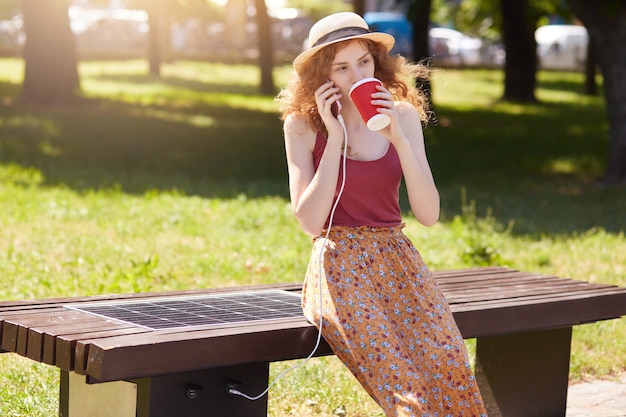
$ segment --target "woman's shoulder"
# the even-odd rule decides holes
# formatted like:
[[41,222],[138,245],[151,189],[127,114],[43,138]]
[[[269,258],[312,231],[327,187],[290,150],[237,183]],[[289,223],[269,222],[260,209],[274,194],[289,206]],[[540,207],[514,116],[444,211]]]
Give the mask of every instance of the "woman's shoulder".
[[398,113],[400,122],[406,132],[410,137],[423,138],[422,123],[420,112],[415,106],[408,102],[402,101],[395,102],[395,107]]
[[290,113],[285,119],[283,128],[286,141],[294,143],[304,144],[312,151],[315,144],[317,133],[310,128],[307,118],[304,114]]
[[395,101],[395,107],[399,115],[401,120],[409,122],[421,122],[421,117],[419,110],[412,104],[408,102],[404,101]]
[[414,105],[409,102],[405,101],[396,101],[394,104],[396,108],[400,114],[419,114],[418,110],[417,109]]
[[284,122],[284,126],[285,130],[289,129],[290,131],[299,132],[304,132],[308,130],[311,130],[308,126],[306,115],[299,113],[294,112],[287,115]]

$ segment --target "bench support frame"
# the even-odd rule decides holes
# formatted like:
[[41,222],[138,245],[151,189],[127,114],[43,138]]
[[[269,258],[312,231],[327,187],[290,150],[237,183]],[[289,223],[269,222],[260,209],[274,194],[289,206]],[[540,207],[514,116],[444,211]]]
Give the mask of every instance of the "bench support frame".
[[254,363],[245,365],[211,369],[193,372],[138,379],[129,382],[123,381],[93,384],[87,383],[84,376],[63,371],[61,375],[60,417],[78,417],[86,415],[97,417],[108,417],[112,415],[119,417],[168,417],[182,414],[186,417],[227,417],[266,417],[268,409],[267,395],[255,401],[251,401],[239,396],[227,393],[227,385],[234,384],[240,390],[252,396],[260,393],[267,387],[269,372],[269,363]]
[[489,417],[565,417],[566,413],[572,327],[558,329],[481,338],[477,339],[476,358],[476,375]]

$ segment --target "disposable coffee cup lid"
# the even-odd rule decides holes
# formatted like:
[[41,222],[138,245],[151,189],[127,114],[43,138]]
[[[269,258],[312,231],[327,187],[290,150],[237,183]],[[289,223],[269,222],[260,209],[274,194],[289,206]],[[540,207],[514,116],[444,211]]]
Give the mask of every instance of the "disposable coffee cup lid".
[[367,125],[368,128],[373,131],[377,131],[382,129],[388,126],[391,120],[389,116],[384,114],[378,114],[373,116],[368,120]]

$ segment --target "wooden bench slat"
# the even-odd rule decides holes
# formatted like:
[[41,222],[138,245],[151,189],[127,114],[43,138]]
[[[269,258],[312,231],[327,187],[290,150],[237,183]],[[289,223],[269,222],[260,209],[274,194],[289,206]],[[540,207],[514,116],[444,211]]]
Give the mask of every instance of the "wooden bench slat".
[[111,337],[130,335],[136,335],[151,331],[144,328],[136,327],[130,327],[125,329],[106,330],[73,335],[69,335],[59,336],[56,341],[58,346],[57,350],[67,352],[73,352],[74,357],[73,362],[74,367],[73,371],[82,375],[86,375],[87,371],[87,366],[88,352],[90,344],[80,342],[85,340],[104,339]]
[[[42,362],[52,365],[56,365],[60,368],[66,370],[72,370],[67,368],[72,366],[57,362],[57,356],[64,354],[63,350],[59,349],[58,339],[70,335],[83,333],[88,331],[92,332],[106,330],[114,331],[112,330],[122,331],[128,328],[135,328],[135,326],[112,320],[108,320],[94,316],[94,320],[90,320],[83,322],[78,326],[70,328],[58,326],[53,326],[40,330],[34,339],[33,344],[41,343],[42,355]],[[60,345],[61,349],[63,349],[65,345]]]
[[435,272],[433,274],[439,285],[445,285],[457,283],[461,283],[471,285],[476,285],[480,283],[499,281],[504,281],[516,279],[531,279],[538,280],[543,278],[552,277],[535,273],[512,271],[496,271],[486,274],[472,274],[464,276],[462,275],[455,275],[439,274]]
[[[48,334],[45,340],[48,350],[54,353],[54,365],[63,370],[68,371],[74,371],[76,367],[76,345],[78,340],[85,338],[99,338],[113,335],[117,336],[133,334],[134,335],[150,331],[140,327],[129,325],[119,325],[113,326],[102,326],[98,328],[85,328],[77,329],[76,332],[67,332],[61,335],[57,335],[53,337]],[[50,347],[54,344],[54,348]]]
[[496,279],[480,281],[468,282],[441,283],[437,279],[438,287],[445,291],[459,290],[478,291],[483,291],[498,286],[531,286],[540,287],[548,284],[551,282],[573,282],[570,280],[565,280],[554,277],[538,279],[534,277],[510,277],[507,279]]
[[519,273],[520,271],[513,269],[504,267],[494,266],[488,266],[486,267],[474,267],[462,269],[458,269],[444,270],[433,271],[433,274],[437,276],[442,278],[463,276],[468,277],[484,275],[485,276],[496,273]]
[[[574,291],[559,293],[549,293],[525,296],[508,299],[501,299],[485,300],[463,303],[455,303],[451,304],[452,311],[467,311],[493,307],[512,306],[517,306],[524,307],[525,305],[538,304],[553,301],[594,299],[595,298],[614,295],[618,297],[622,297],[626,299],[626,288],[612,287],[606,288],[594,288],[587,291]],[[626,310],[626,305],[617,306],[618,309]]]
[[586,285],[571,281],[570,282],[564,281],[559,282],[554,281],[550,282],[545,282],[540,285],[530,284],[494,285],[488,288],[467,288],[459,287],[442,289],[448,300],[461,296],[481,296],[485,299],[506,297],[508,294],[512,299],[518,294],[529,292],[541,293],[542,291],[547,292],[556,290],[571,291],[583,291],[588,289],[601,288],[606,287],[599,285]]
[[487,301],[507,299],[516,299],[523,297],[538,295],[565,294],[572,294],[578,292],[584,292],[597,289],[602,291],[608,287],[586,287],[577,283],[554,283],[554,285],[538,287],[527,286],[495,287],[488,294],[484,291],[468,291],[444,292],[449,304]]
[[72,311],[65,309],[55,310],[51,312],[44,312],[41,314],[36,314],[16,315],[2,321],[2,331],[0,347],[6,351],[15,352],[17,349],[19,327],[28,327],[49,320],[53,322],[64,322],[66,317],[68,318],[72,316]]
[[532,330],[543,330],[559,328],[611,319],[619,318],[625,314],[626,306],[626,292],[606,292],[597,294],[593,297],[585,296],[581,294],[558,298],[554,297],[541,302],[521,299],[519,303],[506,303],[483,305],[470,304],[463,306],[456,306],[454,314],[460,329],[465,337],[482,337],[515,333],[519,333]]

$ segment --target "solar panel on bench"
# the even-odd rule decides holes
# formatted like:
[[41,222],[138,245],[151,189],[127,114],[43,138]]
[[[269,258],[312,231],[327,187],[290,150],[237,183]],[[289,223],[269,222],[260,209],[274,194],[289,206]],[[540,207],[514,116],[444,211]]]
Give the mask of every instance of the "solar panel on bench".
[[92,314],[129,323],[154,330],[194,326],[205,326],[285,318],[302,317],[302,312],[299,294],[287,291],[275,290],[266,291],[239,293],[215,294],[198,296],[157,298],[138,300],[112,301],[68,305],[64,307]]

